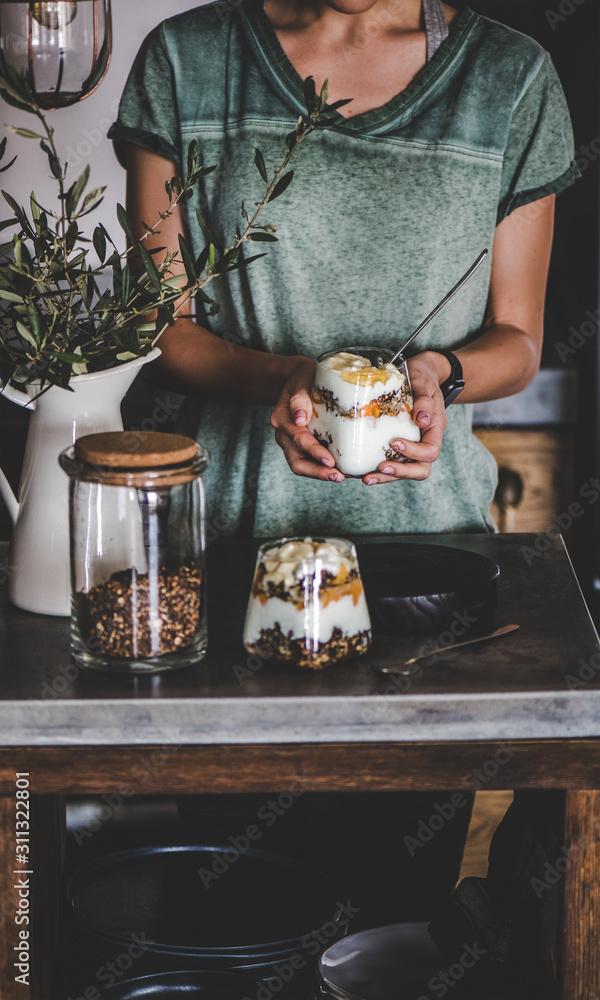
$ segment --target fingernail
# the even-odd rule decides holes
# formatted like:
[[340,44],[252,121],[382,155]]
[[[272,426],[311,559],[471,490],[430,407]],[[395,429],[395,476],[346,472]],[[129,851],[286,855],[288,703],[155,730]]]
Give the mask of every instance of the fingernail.
[[388,475],[395,475],[395,470],[391,467],[387,467],[383,469],[383,474]]
[[397,441],[393,441],[392,444],[392,448],[397,451],[404,451],[406,447],[406,443],[400,440],[399,440]]
[[300,410],[295,413],[294,420],[296,425],[306,422],[306,415],[305,411]]
[[330,468],[334,466],[334,462],[333,458],[321,458],[321,463],[325,466]]
[[430,415],[425,411],[420,411],[417,415],[417,421],[427,425],[429,425],[430,421]]
[[373,478],[370,478],[364,481],[367,486],[377,485],[377,479]]
[[342,481],[342,476],[338,474],[334,474],[329,477],[330,482],[341,483]]

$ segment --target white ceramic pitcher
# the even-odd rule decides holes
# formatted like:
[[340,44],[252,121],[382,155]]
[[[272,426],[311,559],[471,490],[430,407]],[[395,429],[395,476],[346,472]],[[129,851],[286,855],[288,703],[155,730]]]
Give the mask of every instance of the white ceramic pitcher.
[[119,407],[139,368],[159,356],[160,350],[156,348],[148,354],[112,369],[73,377],[71,381],[72,392],[53,386],[36,400],[40,388],[31,384],[23,393],[7,385],[1,391],[7,398],[32,411],[17,502],[4,474],[0,471],[0,491],[14,524],[9,553],[9,597],[12,603],[25,610],[48,615],[67,616],[71,614],[71,594],[69,545],[68,478],[57,463],[60,452],[74,443],[77,437],[90,433],[124,430]]

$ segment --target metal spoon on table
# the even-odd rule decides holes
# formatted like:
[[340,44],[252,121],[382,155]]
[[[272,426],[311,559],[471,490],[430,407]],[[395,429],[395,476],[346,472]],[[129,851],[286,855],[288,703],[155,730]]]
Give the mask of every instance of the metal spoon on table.
[[469,645],[493,639],[509,633],[519,628],[518,625],[512,624],[500,628],[490,633],[437,649],[429,650],[425,653],[413,657],[407,660],[402,664],[402,668],[394,668],[371,666],[372,670],[388,675],[399,676],[411,676],[411,671],[405,668],[414,666],[419,660],[431,657]]
[[391,359],[390,363],[394,364],[399,358],[403,359],[404,352],[414,340],[422,331],[439,313],[455,295],[468,281],[479,267],[488,254],[488,249],[484,249],[477,259],[457,283],[423,321]]

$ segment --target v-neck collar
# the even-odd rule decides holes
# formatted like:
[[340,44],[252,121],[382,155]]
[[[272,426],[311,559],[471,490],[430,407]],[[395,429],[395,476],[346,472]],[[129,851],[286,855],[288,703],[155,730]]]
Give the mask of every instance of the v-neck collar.
[[[455,19],[451,26],[449,35],[432,58],[417,74],[405,89],[381,106],[348,119],[336,111],[331,111],[331,116],[339,120],[335,126],[348,131],[372,133],[383,131],[393,124],[417,104],[443,74],[459,52],[465,39],[478,15],[467,6]],[[305,112],[303,81],[285,52],[264,9],[264,0],[245,0],[240,9],[255,43],[255,48],[270,76],[295,104],[298,113]]]

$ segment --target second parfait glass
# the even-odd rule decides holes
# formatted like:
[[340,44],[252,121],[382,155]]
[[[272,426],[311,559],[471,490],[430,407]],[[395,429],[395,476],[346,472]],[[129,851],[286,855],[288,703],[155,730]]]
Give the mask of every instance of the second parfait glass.
[[244,645],[248,651],[265,659],[272,658],[306,668],[319,669],[341,660],[361,655],[369,648],[371,641],[371,624],[354,545],[348,541],[336,538],[286,538],[260,546],[244,629]]

